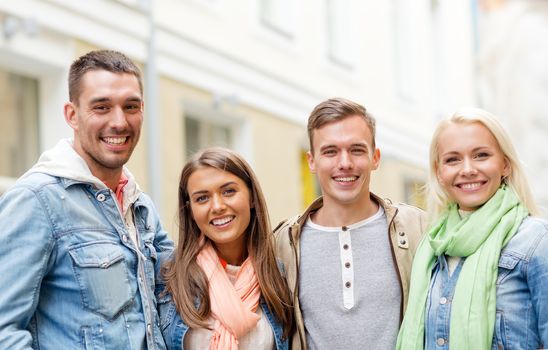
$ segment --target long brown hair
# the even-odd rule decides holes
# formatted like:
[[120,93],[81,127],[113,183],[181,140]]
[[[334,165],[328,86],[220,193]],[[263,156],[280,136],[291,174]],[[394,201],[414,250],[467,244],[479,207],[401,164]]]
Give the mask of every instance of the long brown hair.
[[193,172],[200,168],[210,167],[226,171],[240,178],[247,186],[250,192],[252,202],[249,225],[246,234],[246,244],[248,254],[252,261],[258,280],[262,296],[271,312],[275,315],[284,328],[284,337],[289,336],[293,323],[293,312],[287,283],[279,271],[275,257],[273,241],[265,199],[256,176],[248,163],[239,154],[224,148],[215,147],[203,150],[192,157],[183,168],[180,179],[179,188],[179,231],[178,246],[173,260],[169,261],[164,268],[164,276],[166,280],[166,289],[171,295],[177,310],[187,325],[192,328],[208,328],[208,319],[211,309],[208,282],[204,273],[197,263],[196,258],[201,249],[200,242],[202,235],[196,223],[192,217],[187,186],[189,178]]

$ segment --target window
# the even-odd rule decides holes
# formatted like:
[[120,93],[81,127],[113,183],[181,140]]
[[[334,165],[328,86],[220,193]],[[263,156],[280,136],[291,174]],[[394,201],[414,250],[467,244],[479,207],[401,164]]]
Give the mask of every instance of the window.
[[259,7],[260,5],[260,20],[263,25],[279,34],[280,35],[288,39],[293,39],[295,28],[295,3],[291,0],[260,0]]
[[214,122],[202,120],[193,116],[187,116],[185,119],[185,129],[186,151],[187,157],[204,148],[212,146],[218,146],[230,148],[233,148],[233,130],[229,127],[216,124]]
[[352,13],[350,4],[350,0],[326,0],[326,7],[327,25],[328,57],[331,62],[343,67],[344,68],[352,68],[353,64],[352,34],[351,23]]
[[19,177],[36,162],[39,155],[39,146],[38,97],[38,80],[0,69],[0,111],[2,118],[2,126],[0,130],[0,175],[3,179]]

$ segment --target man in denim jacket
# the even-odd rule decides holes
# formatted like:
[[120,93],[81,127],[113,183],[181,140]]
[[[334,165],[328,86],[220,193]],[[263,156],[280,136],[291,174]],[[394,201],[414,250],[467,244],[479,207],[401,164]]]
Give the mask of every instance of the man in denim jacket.
[[143,98],[140,71],[132,61],[118,51],[92,51],[72,63],[69,75],[69,101],[64,106],[65,119],[74,132],[74,140],[61,140],[54,148],[42,154],[37,164],[21,177],[0,201],[0,282],[0,349],[165,349],[156,308],[156,285],[163,257],[169,254],[173,246],[160,224],[158,215],[149,197],[140,191],[131,173],[124,167],[138,141],[143,119]]

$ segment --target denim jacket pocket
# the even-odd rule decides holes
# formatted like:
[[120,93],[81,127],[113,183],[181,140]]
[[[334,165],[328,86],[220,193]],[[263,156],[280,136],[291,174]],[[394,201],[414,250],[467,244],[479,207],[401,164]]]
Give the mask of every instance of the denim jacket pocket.
[[132,295],[129,277],[122,249],[116,243],[108,241],[95,241],[78,244],[69,248],[69,253],[73,261],[74,272],[79,286],[84,307],[111,320],[124,308],[132,303]]
[[500,350],[507,349],[506,328],[504,314],[502,311],[497,311],[496,314],[495,326],[493,338],[492,343],[492,350]]
[[519,262],[520,258],[516,256],[502,252],[499,261],[498,268],[497,283],[496,281],[497,286],[501,284],[504,280],[514,269]]

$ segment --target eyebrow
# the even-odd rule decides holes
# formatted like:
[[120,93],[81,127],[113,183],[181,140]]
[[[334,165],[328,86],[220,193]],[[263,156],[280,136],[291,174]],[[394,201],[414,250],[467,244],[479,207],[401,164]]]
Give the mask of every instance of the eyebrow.
[[[93,98],[90,102],[90,104],[108,102],[109,102],[112,100],[108,97],[96,97],[98,98]],[[142,103],[142,98],[135,96],[131,96],[133,97],[129,97],[123,102],[135,102]]]
[[[194,192],[189,196],[194,196],[196,195],[209,193],[209,191],[205,190],[199,190]],[[225,188],[232,185],[237,185],[237,183],[233,181],[230,181],[220,186],[220,188]]]
[[[354,143],[349,146],[351,147],[361,147],[366,149],[369,150],[369,145],[366,143]],[[320,146],[320,151],[331,148],[341,148],[338,146],[333,144],[329,144],[321,147]]]

